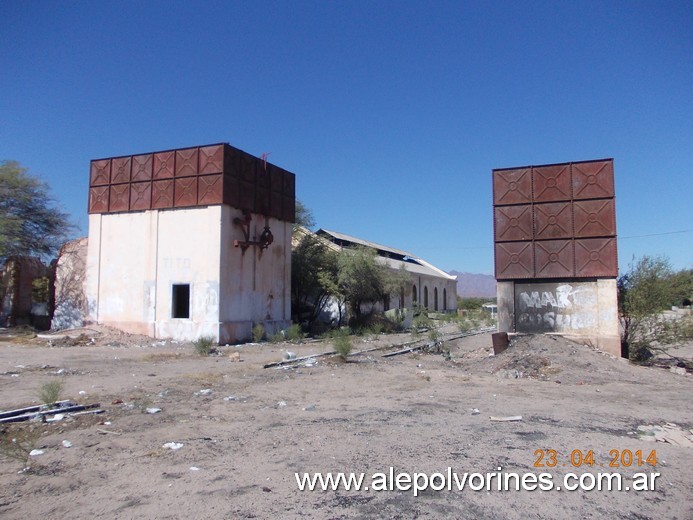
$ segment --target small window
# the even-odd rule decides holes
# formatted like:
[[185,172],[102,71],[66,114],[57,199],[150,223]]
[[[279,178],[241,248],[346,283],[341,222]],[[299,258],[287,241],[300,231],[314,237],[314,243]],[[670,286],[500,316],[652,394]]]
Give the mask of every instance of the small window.
[[443,310],[446,311],[447,309],[447,293],[446,288],[444,288],[443,293]]
[[428,289],[425,285],[424,290],[424,300],[423,304],[424,308],[428,309],[429,304],[428,299]]
[[417,289],[416,285],[413,285],[412,300],[415,305],[417,301]]
[[190,284],[174,284],[172,287],[172,318],[190,319]]
[[437,287],[435,288],[434,289],[434,310],[437,311],[438,311],[438,291]]

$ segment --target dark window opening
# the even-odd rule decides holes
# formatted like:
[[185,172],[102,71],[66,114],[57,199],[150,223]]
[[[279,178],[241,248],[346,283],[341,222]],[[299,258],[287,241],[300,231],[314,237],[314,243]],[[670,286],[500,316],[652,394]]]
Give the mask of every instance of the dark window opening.
[[172,287],[172,318],[178,318],[189,319],[190,315],[190,284],[174,284]]
[[434,289],[434,310],[437,311],[438,311],[438,291],[437,287],[435,288]]
[[428,288],[426,287],[424,287],[424,302],[423,304],[424,308],[428,309]]
[[417,289],[416,285],[413,285],[412,300],[415,305],[417,301]]
[[443,294],[443,309],[444,311],[447,310],[447,292],[445,288],[444,287]]

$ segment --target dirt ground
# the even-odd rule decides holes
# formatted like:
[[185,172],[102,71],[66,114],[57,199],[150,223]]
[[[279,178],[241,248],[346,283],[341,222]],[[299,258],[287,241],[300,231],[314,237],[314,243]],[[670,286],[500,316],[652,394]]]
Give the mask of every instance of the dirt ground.
[[[38,390],[46,381],[64,381],[63,398],[79,403],[99,403],[106,413],[65,418],[61,421],[3,426],[11,435],[23,428],[39,428],[42,434],[35,445],[45,453],[31,458],[31,470],[16,460],[0,459],[0,516],[4,519],[49,518],[211,518],[410,518],[515,519],[534,518],[693,519],[693,446],[648,441],[638,433],[638,426],[674,423],[686,433],[693,427],[693,376],[659,368],[634,366],[585,346],[552,336],[518,336],[507,351],[494,357],[490,333],[449,341],[450,356],[417,352],[384,359],[380,350],[353,357],[347,364],[331,356],[288,368],[263,368],[263,364],[282,360],[287,350],[301,356],[332,350],[328,342],[257,344],[220,347],[218,355],[199,357],[192,345],[116,333],[99,327],[69,338],[28,339],[0,330],[0,411],[36,404]],[[565,473],[619,472],[627,485],[635,472],[660,473],[653,491],[482,490],[398,491],[299,491],[294,473],[329,472],[388,473],[391,466],[395,473],[487,473],[491,472],[548,473],[559,486]],[[609,468],[614,451],[649,454],[656,449],[657,465]],[[410,334],[358,339],[354,351],[411,341]],[[572,467],[570,456],[576,450],[594,455],[594,466]],[[550,458],[547,450],[556,450],[555,467],[534,467]],[[496,422],[491,417],[523,416],[520,421]],[[171,442],[183,444],[177,451],[162,446]],[[690,360],[693,347],[678,352]],[[148,414],[146,408],[161,408],[160,413]]]

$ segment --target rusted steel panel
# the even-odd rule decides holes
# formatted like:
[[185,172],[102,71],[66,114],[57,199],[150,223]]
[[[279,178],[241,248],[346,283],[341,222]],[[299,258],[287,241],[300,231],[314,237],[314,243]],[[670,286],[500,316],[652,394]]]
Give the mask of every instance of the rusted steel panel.
[[618,267],[616,243],[616,238],[588,238],[575,240],[576,277],[618,277]]
[[255,185],[257,181],[256,168],[257,164],[260,160],[242,151],[239,155],[239,171],[241,180],[246,183]]
[[493,175],[493,186],[494,204],[498,205],[531,203],[532,199],[532,189],[531,168],[516,169],[494,170]]
[[135,182],[151,180],[153,167],[153,154],[146,154],[142,155],[137,155],[132,157],[132,181]]
[[252,183],[244,181],[240,181],[239,202],[239,208],[245,210],[255,212],[255,190],[256,186],[254,182]]
[[103,213],[108,212],[109,186],[96,186],[89,189],[89,206],[88,213]]
[[154,172],[153,179],[166,179],[174,177],[175,151],[169,151],[167,152],[161,152],[154,154]]
[[91,161],[90,178],[90,186],[98,186],[110,184],[110,179],[111,159],[105,159],[103,160],[99,160]]
[[495,217],[495,241],[524,241],[533,239],[532,208],[529,204],[520,206],[502,206],[496,207],[494,211]]
[[572,240],[550,240],[535,242],[535,278],[564,278],[574,276],[574,257],[573,244]]
[[234,148],[229,145],[224,145],[224,173],[226,177],[232,177],[237,180],[240,178],[240,152],[238,149]]
[[231,206],[235,208],[240,208],[240,182],[238,178],[226,173],[223,176],[223,203]]
[[295,222],[295,198],[293,197],[283,196],[282,213],[283,211],[282,220],[289,222]]
[[152,208],[155,209],[169,208],[173,207],[173,199],[174,191],[173,180],[155,180],[152,184]]
[[210,175],[200,176],[198,179],[198,204],[203,205],[211,205],[223,203],[223,175],[219,174],[217,175]]
[[534,278],[534,250],[532,242],[507,242],[507,243],[495,243],[495,269],[496,279],[502,280]]
[[570,164],[560,164],[556,165],[551,165],[534,167],[532,171],[533,198],[534,202],[569,201],[571,198],[572,193]]
[[573,199],[608,198],[614,196],[613,160],[604,160],[602,161],[592,161],[573,163],[572,167]]
[[109,212],[117,212],[128,211],[129,207],[130,185],[128,184],[118,184],[110,186],[110,193]]
[[270,185],[270,190],[274,193],[283,194],[284,172],[281,168],[268,164],[268,169]]
[[130,185],[130,205],[129,209],[132,211],[139,211],[151,209],[151,182],[135,182]]
[[120,184],[130,182],[131,168],[131,157],[121,157],[112,159],[111,174],[111,184]]
[[295,198],[295,175],[289,172],[284,170],[283,177],[283,195],[286,197]]
[[616,235],[615,212],[615,208],[614,199],[599,199],[593,200],[576,201],[574,205],[575,237],[608,237]]
[[185,177],[175,179],[174,188],[174,207],[184,207],[195,206],[197,203],[197,177]]
[[224,168],[224,145],[216,145],[214,146],[203,147],[199,148],[199,172],[201,175],[222,173]]
[[572,206],[570,202],[559,202],[555,203],[538,204],[533,206],[534,212],[534,239],[541,240],[563,238],[571,238],[573,235],[573,227]]
[[283,198],[281,194],[270,190],[270,197],[269,216],[274,217],[272,218],[282,219],[283,213]]
[[198,148],[191,148],[187,149],[176,150],[175,177],[194,176],[198,174]]

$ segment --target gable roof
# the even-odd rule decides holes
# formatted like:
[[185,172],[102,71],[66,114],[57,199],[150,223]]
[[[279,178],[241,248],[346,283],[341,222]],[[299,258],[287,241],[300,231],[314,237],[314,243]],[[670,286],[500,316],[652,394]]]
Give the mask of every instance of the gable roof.
[[314,234],[336,245],[341,249],[345,247],[362,246],[377,250],[379,261],[384,264],[393,269],[398,269],[403,268],[412,273],[437,277],[453,281],[457,280],[457,277],[449,274],[427,262],[419,257],[405,251],[393,248],[334,231],[320,229]]

